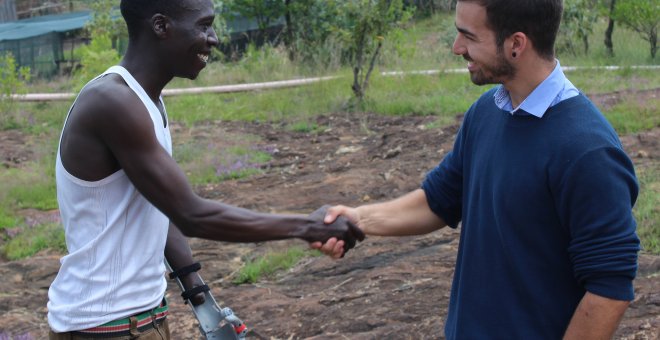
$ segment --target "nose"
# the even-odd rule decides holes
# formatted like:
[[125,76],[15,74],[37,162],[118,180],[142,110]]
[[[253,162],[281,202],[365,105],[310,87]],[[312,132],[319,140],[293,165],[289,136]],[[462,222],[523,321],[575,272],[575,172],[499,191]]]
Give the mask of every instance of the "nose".
[[452,52],[457,55],[462,55],[466,53],[466,49],[462,41],[461,36],[461,32],[457,33],[454,41],[452,47]]
[[212,46],[218,46],[219,42],[217,35],[214,29],[212,28],[210,29],[210,33],[207,37],[207,43]]

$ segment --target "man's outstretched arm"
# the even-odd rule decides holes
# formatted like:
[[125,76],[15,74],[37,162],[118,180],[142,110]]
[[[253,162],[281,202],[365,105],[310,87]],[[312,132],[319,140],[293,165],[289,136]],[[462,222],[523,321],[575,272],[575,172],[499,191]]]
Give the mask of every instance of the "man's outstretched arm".
[[[381,236],[398,236],[419,235],[429,233],[446,226],[445,222],[429,208],[425,192],[420,188],[396,199],[380,203],[365,205],[354,208],[340,205],[329,208],[325,218],[326,224],[335,221],[339,216],[343,216],[362,230],[366,235]],[[326,243],[316,242],[312,243],[311,247],[319,250],[331,257],[340,258],[343,254],[344,241],[331,238]]]

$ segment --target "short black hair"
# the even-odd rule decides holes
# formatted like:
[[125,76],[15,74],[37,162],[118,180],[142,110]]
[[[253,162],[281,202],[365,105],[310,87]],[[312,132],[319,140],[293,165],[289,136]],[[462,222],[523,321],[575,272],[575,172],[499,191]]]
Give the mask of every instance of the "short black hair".
[[457,0],[461,2],[474,2],[485,8],[487,17],[487,26],[495,32],[497,46],[501,48],[505,39],[516,32],[521,32],[526,34],[532,42],[534,48],[540,56],[546,59],[554,59],[554,46],[563,11],[563,0]]
[[160,13],[167,16],[174,17],[182,11],[181,0],[121,0],[120,9],[122,15],[126,23],[129,35],[129,37],[137,37],[140,31],[140,23],[147,19],[149,19],[155,14]]

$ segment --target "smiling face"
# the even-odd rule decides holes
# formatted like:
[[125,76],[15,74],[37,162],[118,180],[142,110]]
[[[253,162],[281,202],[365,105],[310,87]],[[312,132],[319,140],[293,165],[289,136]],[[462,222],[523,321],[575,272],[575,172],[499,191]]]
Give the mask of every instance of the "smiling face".
[[464,59],[468,61],[468,69],[472,82],[477,85],[494,84],[502,83],[514,77],[516,72],[515,68],[505,57],[502,48],[497,46],[495,34],[487,25],[487,18],[485,8],[473,2],[458,1],[456,8],[456,15],[455,24],[458,31],[452,49],[453,53],[463,56]]
[[201,70],[206,66],[211,50],[218,45],[218,38],[212,26],[215,16],[212,0],[186,0],[181,3],[182,12],[175,17],[170,19],[168,46],[165,53],[164,58],[168,58],[172,66],[173,76],[181,77],[191,79],[195,79]]

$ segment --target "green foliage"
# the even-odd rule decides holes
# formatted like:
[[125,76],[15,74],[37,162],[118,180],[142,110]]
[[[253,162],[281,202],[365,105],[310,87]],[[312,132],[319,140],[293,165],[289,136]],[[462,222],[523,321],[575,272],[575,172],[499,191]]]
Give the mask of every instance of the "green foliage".
[[246,18],[255,19],[260,30],[263,34],[270,24],[284,15],[286,4],[281,0],[232,0],[225,3],[226,8],[230,12],[237,13]]
[[272,277],[276,272],[288,270],[299,262],[303,257],[311,255],[318,254],[318,252],[304,249],[298,246],[289,248],[284,252],[268,252],[265,256],[250,261],[243,266],[239,272],[237,278],[233,281],[235,284],[252,283],[256,283],[263,277]]
[[92,19],[86,24],[84,28],[89,36],[93,39],[98,36],[105,36],[110,39],[112,48],[118,49],[121,40],[126,40],[128,34],[126,26],[119,11],[119,6],[120,0],[98,0],[96,1],[91,1],[89,5],[92,11]]
[[83,46],[80,50],[80,67],[74,74],[76,80],[74,85],[74,89],[77,93],[89,80],[105,71],[109,67],[118,63],[120,59],[120,54],[118,50],[120,42],[127,39],[127,28],[121,16],[118,11],[119,0],[101,0],[90,3],[92,11],[92,19],[86,24],[85,29],[91,38],[89,45]]
[[112,44],[110,36],[106,34],[100,34],[93,37],[89,45],[82,47],[81,59],[80,63],[81,67],[75,74],[76,79],[75,88],[76,92],[80,91],[85,84],[94,77],[104,72],[109,67],[118,63],[121,57],[116,50],[112,48]]
[[386,36],[393,31],[400,29],[412,17],[412,11],[404,8],[402,0],[354,0],[345,2],[343,9],[345,16],[345,27],[340,29],[340,35],[343,39],[350,58],[353,71],[353,84],[351,88],[356,97],[361,101],[369,85],[369,80]]
[[2,248],[2,253],[10,260],[17,260],[31,256],[42,250],[51,249],[63,253],[67,251],[63,228],[58,224],[47,224],[25,229],[16,236],[8,240]]
[[15,206],[20,209],[25,208],[33,208],[41,210],[50,210],[58,207],[57,203],[55,183],[54,184],[54,179],[51,181],[36,181],[31,183],[29,187],[19,186],[13,188],[9,191],[9,195],[13,198]]
[[335,33],[342,25],[342,6],[343,0],[292,0],[286,2],[285,14],[286,18],[286,26],[284,36],[286,44],[290,54],[290,59],[313,65],[329,68],[338,67],[341,62],[341,47]]
[[305,121],[301,121],[291,124],[289,127],[290,130],[295,132],[308,133],[316,131],[320,128],[319,127],[316,123]]
[[578,49],[577,42],[582,42],[582,50],[585,55],[589,53],[589,36],[593,33],[595,25],[598,19],[598,12],[592,10],[595,4],[595,0],[566,0],[564,3],[564,10],[562,19],[556,44],[557,51],[578,54]]
[[634,31],[640,34],[650,45],[650,56],[654,60],[657,50],[657,40],[658,28],[660,21],[660,2],[657,0],[618,0],[612,15],[614,19],[622,23]]
[[[216,16],[213,22],[213,27],[216,33],[218,40],[221,45],[230,42],[231,38],[231,33],[229,27],[228,29],[227,20],[229,14],[227,10],[227,5],[231,3],[231,1],[223,0],[213,0]],[[213,48],[210,55],[212,61],[225,60],[225,55],[217,48]]]
[[282,68],[291,68],[289,60],[278,53],[278,50],[270,44],[266,44],[259,48],[253,43],[249,43],[242,58],[238,63],[244,68],[246,72],[253,73],[259,73],[268,70],[276,70]]
[[[57,204],[56,191],[52,163],[44,161],[43,164],[35,163],[22,169],[10,169],[0,172],[0,179],[3,183],[3,189],[0,193],[0,203],[8,212],[20,209],[31,208],[42,210],[49,210],[57,208]],[[13,216],[9,214],[10,219]]]
[[0,129],[7,127],[8,123],[10,126],[15,118],[9,114],[15,101],[15,99],[11,96],[14,94],[25,94],[27,91],[26,83],[30,80],[30,67],[18,67],[15,59],[11,52],[8,52],[0,57]]
[[0,208],[0,230],[6,229],[7,228],[11,228],[17,225],[19,221],[17,217],[7,211],[6,212],[7,208],[1,207]]

